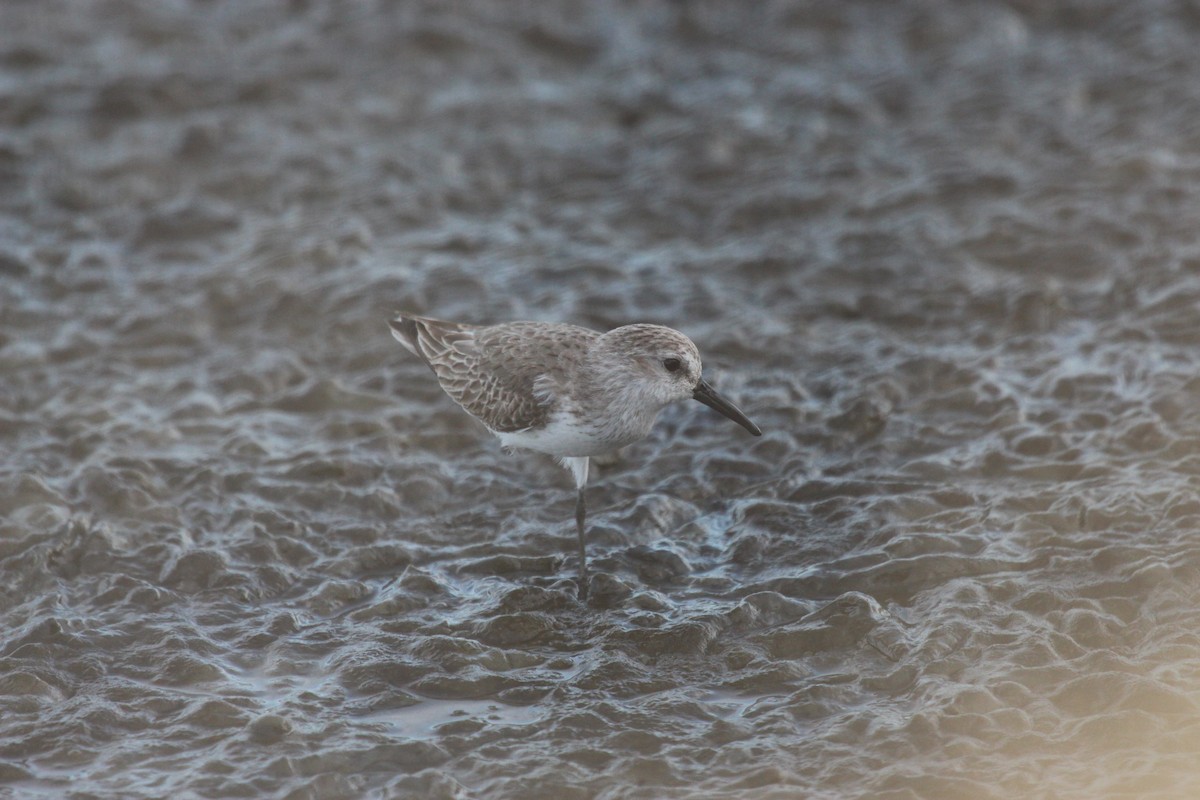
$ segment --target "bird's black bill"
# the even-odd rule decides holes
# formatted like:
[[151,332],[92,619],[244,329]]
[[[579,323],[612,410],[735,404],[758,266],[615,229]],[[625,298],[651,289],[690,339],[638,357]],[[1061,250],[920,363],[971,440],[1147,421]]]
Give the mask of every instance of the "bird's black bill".
[[705,381],[701,379],[695,389],[693,395],[694,399],[712,408],[740,425],[755,436],[761,436],[762,432],[760,428],[751,421],[732,403],[720,395]]

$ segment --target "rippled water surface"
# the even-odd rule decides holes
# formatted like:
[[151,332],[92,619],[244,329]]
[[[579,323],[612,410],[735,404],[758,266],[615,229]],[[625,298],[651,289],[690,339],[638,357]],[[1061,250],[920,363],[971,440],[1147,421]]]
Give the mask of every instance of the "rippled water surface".
[[[1200,795],[1200,85],[1200,17],[1185,4],[1108,2],[580,3],[35,2],[0,7],[0,797],[809,798],[1193,798]],[[548,458],[503,452],[389,336],[384,320],[397,307],[462,321],[554,320],[605,328],[640,320],[676,326],[699,342],[711,380],[766,431],[758,440],[696,403],[667,410],[651,438],[595,469],[591,490],[594,599],[575,600],[571,479]]]

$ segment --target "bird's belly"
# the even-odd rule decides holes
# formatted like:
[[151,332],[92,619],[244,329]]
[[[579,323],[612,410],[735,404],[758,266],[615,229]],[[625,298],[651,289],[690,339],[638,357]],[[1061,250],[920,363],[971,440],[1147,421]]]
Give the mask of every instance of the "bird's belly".
[[605,430],[575,425],[566,420],[556,419],[538,430],[504,433],[496,433],[504,447],[522,448],[561,457],[581,457],[598,455],[612,451],[643,438],[648,431],[620,430]]

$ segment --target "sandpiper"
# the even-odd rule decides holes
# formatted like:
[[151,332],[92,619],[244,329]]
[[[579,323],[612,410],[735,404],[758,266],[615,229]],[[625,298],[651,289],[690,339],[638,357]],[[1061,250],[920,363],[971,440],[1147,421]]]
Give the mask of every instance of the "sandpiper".
[[694,343],[680,332],[660,325],[630,324],[603,333],[572,325],[535,322],[515,322],[486,326],[469,325],[402,313],[389,321],[393,337],[431,368],[444,391],[461,407],[495,434],[505,448],[522,448],[555,456],[573,473],[577,490],[576,512],[580,599],[587,598],[588,580],[585,546],[585,493],[590,457],[613,451],[647,436],[661,410],[668,404],[690,398],[703,402],[759,437],[762,431],[702,378],[700,356]]

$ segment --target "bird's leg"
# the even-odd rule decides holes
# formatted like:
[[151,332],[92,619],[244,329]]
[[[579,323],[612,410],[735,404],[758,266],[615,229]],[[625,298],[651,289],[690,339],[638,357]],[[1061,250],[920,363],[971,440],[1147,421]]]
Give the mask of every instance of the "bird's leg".
[[585,517],[586,513],[585,502],[585,487],[579,487],[577,492],[576,513],[576,521],[578,540],[579,578],[579,597],[581,601],[587,599],[589,581],[587,567],[585,537]]
[[588,475],[589,457],[564,457],[561,462],[572,471],[577,488],[576,521],[578,541],[579,575],[579,600],[586,600],[588,593],[588,575],[586,559],[585,526],[586,509],[585,500],[585,489]]

